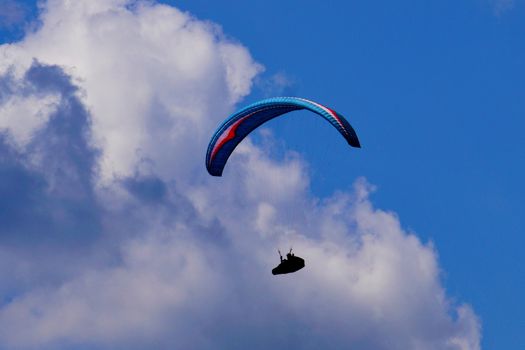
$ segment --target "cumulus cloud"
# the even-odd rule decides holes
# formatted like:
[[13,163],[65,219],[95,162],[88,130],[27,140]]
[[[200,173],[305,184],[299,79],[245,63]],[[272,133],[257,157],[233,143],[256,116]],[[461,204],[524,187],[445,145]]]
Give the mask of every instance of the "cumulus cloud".
[[151,6],[144,2],[97,1],[49,1],[41,17],[42,25],[39,30],[26,36],[22,44],[4,48],[4,57],[19,61],[14,71],[24,70],[35,56],[43,64],[57,64],[74,77],[86,93],[83,99],[92,116],[94,143],[104,149],[100,163],[102,181],[117,176],[128,176],[133,173],[135,165],[141,159],[151,160],[163,178],[192,176],[193,168],[171,166],[170,158],[193,164],[187,150],[201,148],[204,136],[235,103],[250,91],[252,79],[262,68],[254,62],[244,47],[226,40],[216,25],[200,21],[171,7],[160,5]]
[[[230,160],[224,178],[212,178],[205,173],[204,155],[208,138],[217,124],[251,89],[255,77],[263,69],[242,45],[225,38],[219,27],[168,6],[145,1],[106,0],[84,1],[48,0],[41,13],[41,27],[17,43],[0,46],[0,173],[3,181],[0,187],[0,267],[0,348],[32,349],[82,348],[143,349],[287,348],[292,345],[303,348],[416,349],[476,350],[480,348],[480,322],[470,306],[451,302],[442,286],[435,248],[402,228],[396,214],[376,209],[369,198],[374,188],[363,179],[357,180],[351,193],[342,192],[325,199],[311,197],[307,165],[298,154],[288,153],[276,160],[267,149],[245,140]],[[276,261],[274,248],[291,246],[306,259],[306,269],[282,279],[269,274]]]

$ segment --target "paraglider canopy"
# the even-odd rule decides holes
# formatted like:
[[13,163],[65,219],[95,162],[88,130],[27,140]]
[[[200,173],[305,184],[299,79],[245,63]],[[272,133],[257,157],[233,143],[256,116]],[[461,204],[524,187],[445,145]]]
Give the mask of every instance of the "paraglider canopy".
[[335,111],[318,103],[303,98],[293,97],[275,97],[256,102],[239,110],[226,119],[219,127],[211,138],[208,148],[206,158],[206,166],[209,173],[214,176],[221,176],[227,161],[231,154],[239,143],[251,132],[264,123],[274,118],[296,110],[306,109],[322,117],[335,127],[351,147],[360,147],[360,143],[354,130],[346,119]]
[[291,273],[295,272],[303,268],[305,265],[304,259],[300,257],[296,256],[292,253],[292,249],[291,248],[288,254],[287,252],[287,258],[283,259],[279,251],[281,262],[278,266],[272,269],[272,274],[275,275]]

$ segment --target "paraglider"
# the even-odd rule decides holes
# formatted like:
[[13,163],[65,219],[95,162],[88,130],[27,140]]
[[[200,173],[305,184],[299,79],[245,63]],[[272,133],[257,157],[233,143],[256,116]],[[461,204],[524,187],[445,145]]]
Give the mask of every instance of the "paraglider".
[[[322,117],[338,130],[350,146],[360,148],[360,142],[354,130],[347,120],[340,114],[333,110],[316,102],[297,97],[275,97],[256,102],[243,108],[229,116],[216,130],[209,143],[206,156],[206,168],[211,176],[221,176],[228,159],[236,147],[245,137],[262,124],[274,118],[293,111],[306,109]],[[305,262],[303,258],[294,255],[291,248],[284,260],[279,250],[281,263],[271,271],[273,275],[293,273],[305,267]]]
[[292,253],[292,249],[287,254],[287,258],[284,260],[279,250],[280,259],[281,261],[279,265],[272,270],[272,274],[275,275],[291,273],[295,272],[303,268],[305,265],[304,259],[300,257],[296,256]]
[[341,115],[335,111],[318,103],[303,98],[295,97],[276,97],[259,101],[243,108],[233,114],[222,123],[212,137],[208,146],[206,158],[206,166],[209,173],[214,176],[222,176],[223,170],[229,157],[239,143],[251,132],[264,123],[274,118],[296,110],[306,109],[322,117],[334,126],[345,139],[350,146],[360,148],[360,143],[354,130],[347,120]]

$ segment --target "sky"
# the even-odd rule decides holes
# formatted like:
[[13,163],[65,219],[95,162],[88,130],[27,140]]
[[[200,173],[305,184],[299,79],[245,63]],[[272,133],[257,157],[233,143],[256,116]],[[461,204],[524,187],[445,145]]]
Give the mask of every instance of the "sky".
[[[208,1],[52,0],[36,2],[0,0],[0,349],[232,349],[249,348],[473,350],[495,348],[524,349],[524,259],[521,249],[524,245],[525,111],[525,3],[519,0],[409,1],[350,2],[340,1]],[[344,115],[357,131],[363,149],[351,149],[329,124],[307,112],[296,112],[269,122],[234,151],[221,178],[210,177],[203,165],[207,144],[217,125],[238,107],[271,96],[300,96],[324,103]],[[269,272],[279,262],[276,250],[292,247],[307,263],[298,273],[275,277]]]

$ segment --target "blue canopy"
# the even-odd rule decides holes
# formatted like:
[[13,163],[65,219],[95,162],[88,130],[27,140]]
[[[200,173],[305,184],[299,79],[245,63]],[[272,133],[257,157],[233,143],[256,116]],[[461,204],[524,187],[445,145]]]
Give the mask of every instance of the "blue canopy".
[[350,146],[359,148],[360,144],[356,134],[352,127],[344,117],[333,110],[320,104],[303,98],[293,97],[276,97],[262,100],[247,106],[236,112],[226,119],[219,127],[214,134],[209,144],[206,157],[206,166],[209,173],[214,176],[221,176],[225,165],[229,157],[238,144],[251,132],[258,127],[269,120],[295,110],[307,109],[321,116],[333,125],[346,140]]

